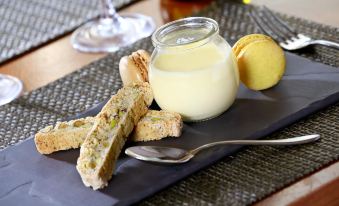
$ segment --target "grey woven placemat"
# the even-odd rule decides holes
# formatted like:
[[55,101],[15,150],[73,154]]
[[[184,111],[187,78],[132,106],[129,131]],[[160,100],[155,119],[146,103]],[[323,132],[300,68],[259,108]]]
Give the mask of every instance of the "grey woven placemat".
[[[62,35],[71,31],[83,23],[99,15],[99,10],[100,0],[0,0],[0,63],[28,51]],[[114,5],[118,9],[137,0],[113,0]]]
[[[226,205],[246,205],[259,200],[275,191],[328,164],[339,159],[339,103],[308,118],[272,135],[267,138],[280,138],[310,133],[320,133],[323,137],[321,141],[315,144],[306,145],[299,147],[276,148],[264,147],[257,148],[253,147],[248,147],[235,155],[227,158],[216,164],[194,175],[142,202],[141,205],[207,205],[211,204]],[[120,57],[141,48],[151,51],[152,46],[149,38],[138,42],[131,46],[106,57],[46,86],[27,94],[15,101],[0,108],[0,149],[13,144],[34,134],[38,129],[75,114],[83,111],[108,98],[121,87],[121,82],[117,68]],[[219,22],[222,34],[228,41],[233,41],[245,34],[259,32],[247,16],[248,7],[233,3],[221,1],[215,3],[204,14],[215,19]],[[291,25],[315,38],[321,37],[338,41],[339,33],[338,29],[317,24],[296,18],[283,16]],[[308,58],[338,67],[338,51],[324,48],[317,47],[313,50],[308,50],[302,54]]]

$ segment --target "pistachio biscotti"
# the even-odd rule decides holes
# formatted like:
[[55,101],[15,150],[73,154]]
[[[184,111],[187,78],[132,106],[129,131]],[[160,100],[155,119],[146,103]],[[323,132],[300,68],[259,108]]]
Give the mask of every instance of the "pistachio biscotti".
[[129,138],[133,141],[142,141],[159,140],[165,137],[170,136],[175,137],[179,137],[181,134],[183,123],[181,116],[178,113],[165,111],[161,111],[149,110],[147,113],[138,124]]
[[88,117],[80,119],[73,120],[66,122],[58,122],[55,127],[51,126],[47,126],[36,133],[34,140],[37,149],[39,153],[44,154],[49,154],[55,152],[55,151],[66,150],[74,148],[79,148],[84,141],[88,133],[93,126],[95,121],[95,117]]
[[115,163],[128,136],[132,131],[134,127],[142,116],[146,114],[148,104],[147,99],[141,90],[148,86],[150,93],[152,93],[151,89],[147,83],[143,84],[144,85],[136,84],[124,87],[118,91],[118,93],[112,97],[97,116],[94,124],[81,147],[80,151],[80,155],[77,162],[77,169],[81,177],[84,184],[89,187],[90,186],[95,190],[107,186],[108,182],[112,176]]
[[[89,117],[82,119],[73,120],[66,122],[58,122],[55,127],[49,126],[39,131],[35,136],[35,143],[38,151],[42,154],[49,154],[57,151],[70,149],[73,148],[79,148],[85,139],[88,133],[94,125],[95,117]],[[169,136],[176,137],[180,136],[183,124],[181,116],[177,113],[166,111],[161,111],[149,110],[139,121],[133,132],[129,137],[130,140],[135,141],[145,141],[158,140]]]

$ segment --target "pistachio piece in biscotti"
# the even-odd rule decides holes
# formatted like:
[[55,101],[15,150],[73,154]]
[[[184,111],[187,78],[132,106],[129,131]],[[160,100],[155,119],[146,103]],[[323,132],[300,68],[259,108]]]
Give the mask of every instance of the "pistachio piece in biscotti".
[[144,50],[139,50],[137,51],[132,53],[131,55],[122,57],[119,63],[119,69],[120,75],[124,85],[126,85],[130,84],[134,82],[148,82],[148,67],[150,59],[150,56],[148,52]]

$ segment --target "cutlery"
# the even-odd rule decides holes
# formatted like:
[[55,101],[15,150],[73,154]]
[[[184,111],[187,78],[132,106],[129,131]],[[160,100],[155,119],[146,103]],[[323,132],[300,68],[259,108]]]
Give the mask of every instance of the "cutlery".
[[308,46],[317,44],[334,48],[339,50],[339,44],[328,40],[313,39],[307,35],[303,34],[297,32],[286,23],[270,10],[267,7],[263,6],[262,9],[257,9],[260,11],[256,12],[253,8],[249,13],[249,15],[256,24],[263,32],[272,37],[278,40],[280,46],[286,50],[291,50],[289,51],[301,49]]
[[270,140],[230,140],[215,142],[203,145],[199,147],[192,150],[187,150],[179,148],[170,147],[154,146],[136,146],[130,147],[125,150],[125,154],[134,158],[141,160],[150,162],[175,164],[188,162],[190,160],[199,152],[203,150],[214,146],[221,145],[269,145],[273,146],[284,145],[295,145],[308,143],[313,142],[320,139],[320,135],[316,134],[309,135],[296,137],[284,139]]

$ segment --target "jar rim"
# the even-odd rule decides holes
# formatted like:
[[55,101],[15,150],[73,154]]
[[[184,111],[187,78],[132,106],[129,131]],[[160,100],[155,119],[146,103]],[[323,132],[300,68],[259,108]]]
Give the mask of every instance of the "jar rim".
[[[204,17],[189,17],[170,22],[160,27],[153,33],[152,38],[152,42],[155,48],[156,47],[172,47],[185,45],[195,43],[204,40],[208,39],[213,36],[219,33],[219,30],[218,23],[214,20],[210,18]],[[203,28],[208,29],[208,32],[204,35],[198,38],[186,39],[184,40],[186,41],[177,42],[173,43],[165,42],[164,37],[169,34],[173,32],[177,31],[184,28],[194,28],[192,29]]]

